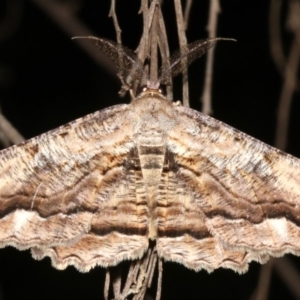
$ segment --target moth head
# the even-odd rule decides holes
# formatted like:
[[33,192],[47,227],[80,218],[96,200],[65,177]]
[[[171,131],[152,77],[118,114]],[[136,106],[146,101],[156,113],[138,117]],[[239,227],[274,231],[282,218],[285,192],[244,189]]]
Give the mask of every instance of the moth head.
[[163,89],[161,87],[157,86],[151,86],[151,83],[150,85],[146,85],[140,86],[137,90],[137,95],[140,96],[144,96],[145,94],[149,94],[153,96],[154,94],[159,95],[165,95],[165,93]]

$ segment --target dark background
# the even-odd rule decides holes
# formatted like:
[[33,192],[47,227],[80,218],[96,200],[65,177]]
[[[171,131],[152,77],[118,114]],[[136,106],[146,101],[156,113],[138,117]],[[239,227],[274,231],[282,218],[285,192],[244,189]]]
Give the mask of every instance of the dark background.
[[[119,103],[128,102],[128,98],[122,99],[117,96],[120,85],[118,79],[102,69],[43,11],[30,0],[24,2],[21,20],[17,30],[0,44],[0,104],[3,113],[27,139],[92,112]],[[227,0],[221,1],[222,11],[219,21],[218,36],[235,38],[238,42],[220,42],[216,49],[213,100],[214,117],[223,121],[269,144],[273,143],[275,130],[276,112],[282,83],[281,76],[277,71],[270,55],[268,25],[269,1],[258,0],[254,1]],[[62,271],[54,270],[48,258],[38,262],[32,259],[29,251],[20,251],[10,247],[0,250],[0,279],[1,299],[102,299],[102,291],[104,283],[104,270],[98,267],[86,274],[80,273],[72,267]],[[221,269],[209,274],[203,271],[196,273],[174,263],[164,263],[162,299],[248,299],[256,287],[260,265],[251,262],[248,274],[239,275],[230,270]],[[108,16],[110,0],[82,0],[77,15],[96,35],[116,40],[112,21]],[[123,34],[123,43],[130,48],[136,48],[142,32],[142,18],[137,14],[139,7],[139,0],[118,0],[117,11]],[[200,1],[194,0],[187,37],[189,41],[205,38],[209,1]],[[205,59],[201,59],[190,68],[191,106],[197,110],[201,109],[200,97],[202,92]],[[298,138],[300,126],[300,103],[294,98],[290,122],[288,152],[300,158],[300,143]],[[178,47],[174,16],[173,1],[165,0],[164,11],[172,51]],[[294,299],[275,272],[272,277],[270,299]],[[287,51],[291,37],[285,30],[283,22],[284,40]],[[0,5],[0,17],[4,18],[6,5],[4,0]],[[290,256],[293,262],[300,267],[300,259]],[[175,98],[180,99],[180,88],[175,88]],[[177,87],[181,86],[180,81],[176,80]]]

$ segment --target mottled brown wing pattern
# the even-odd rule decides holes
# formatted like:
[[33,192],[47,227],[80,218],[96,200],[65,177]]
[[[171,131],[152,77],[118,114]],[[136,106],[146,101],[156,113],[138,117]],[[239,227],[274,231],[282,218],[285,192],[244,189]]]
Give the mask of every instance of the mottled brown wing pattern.
[[50,256],[55,267],[62,269],[72,264],[82,271],[87,271],[95,265],[114,265],[125,259],[133,259],[141,256],[148,248],[147,229],[147,211],[144,187],[141,183],[141,173],[136,156],[133,140],[134,124],[128,121],[134,117],[127,105],[119,105],[92,114],[18,145],[0,152],[0,246],[12,245],[20,249],[33,248],[33,254],[35,258]]
[[158,255],[164,259],[178,262],[194,270],[204,269],[211,271],[220,267],[230,268],[240,272],[246,271],[251,260],[266,262],[269,256],[280,256],[288,252],[300,255],[300,161],[210,117],[167,101],[156,89],[142,92],[130,105],[115,106],[85,117],[19,145],[0,152],[0,246],[12,245],[20,249],[32,248],[33,257],[40,259],[49,255],[55,268],[63,269],[72,264],[83,272],[97,265],[112,266],[125,259],[133,259],[141,257],[148,247],[148,239],[156,240]]
[[168,151],[163,176],[166,184],[159,198],[158,213],[158,253],[166,259],[179,262],[190,268],[197,270],[204,269],[211,271],[220,267],[226,267],[241,272],[246,271],[251,260],[265,262],[269,255],[280,256],[287,252],[300,255],[300,162],[295,158],[263,143],[217,120],[190,109],[177,106],[177,125],[168,133]]
[[[166,163],[163,172],[163,181],[161,186],[157,209],[158,221],[158,235],[157,244],[158,254],[166,260],[173,261],[180,263],[191,269],[198,271],[204,269],[210,272],[220,267],[230,268],[236,270],[247,268],[247,253],[244,251],[234,251],[224,248],[223,244],[213,234],[207,224],[206,217],[202,207],[198,204],[199,196],[195,187],[190,185],[194,179],[184,174],[185,167],[179,165],[173,154],[169,152],[166,157]],[[264,262],[267,258],[262,254],[259,261]]]

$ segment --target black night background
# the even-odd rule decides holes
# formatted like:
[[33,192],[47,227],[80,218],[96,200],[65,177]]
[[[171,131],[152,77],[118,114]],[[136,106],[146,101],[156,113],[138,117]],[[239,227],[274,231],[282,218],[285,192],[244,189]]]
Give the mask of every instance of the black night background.
[[[38,0],[8,0],[0,2],[0,103],[2,113],[26,139],[33,137],[97,110],[120,103],[128,103],[130,97],[120,98],[118,92],[121,86],[117,76],[100,67],[61,27],[49,14],[38,5]],[[269,15],[270,1],[264,0],[249,1],[227,0],[221,2],[222,12],[219,17],[218,32],[217,36],[237,39],[237,42],[218,42],[215,53],[213,92],[213,116],[250,135],[269,144],[274,144],[278,103],[283,81],[270,55]],[[102,299],[105,270],[97,267],[88,273],[81,273],[72,267],[60,272],[52,267],[49,258],[37,261],[32,258],[29,251],[19,251],[10,247],[0,249],[0,300],[21,299]],[[195,272],[175,263],[164,263],[162,299],[249,299],[257,286],[260,268],[259,264],[252,262],[246,274],[240,275],[230,270],[220,269],[210,274],[205,271]],[[74,15],[97,36],[115,40],[115,34],[112,19],[108,17],[110,0],[56,0],[62,5],[71,6],[75,9]],[[140,0],[117,0],[117,12],[122,32],[123,43],[133,50],[137,47],[142,31],[142,17],[138,13]],[[189,42],[207,37],[206,27],[208,15],[209,1],[200,1],[194,0],[187,35]],[[189,67],[190,103],[195,110],[201,110],[200,97],[202,93],[205,63],[205,56]],[[300,111],[299,93],[295,93],[290,115],[287,152],[300,158],[300,143],[299,139],[300,121],[299,115]],[[173,0],[165,0],[163,6],[171,51],[178,49],[177,29],[174,14]],[[272,276],[269,299],[296,299],[275,270]],[[14,2],[20,11],[19,15],[11,17],[12,22],[16,22],[16,28],[7,38],[2,34],[5,29],[1,27],[8,12],[8,1]],[[293,35],[287,30],[285,25],[288,6],[287,1],[282,7],[282,22],[281,27],[285,54],[288,54]],[[175,80],[175,100],[181,99],[181,78]],[[291,255],[287,256],[300,272],[300,259]]]

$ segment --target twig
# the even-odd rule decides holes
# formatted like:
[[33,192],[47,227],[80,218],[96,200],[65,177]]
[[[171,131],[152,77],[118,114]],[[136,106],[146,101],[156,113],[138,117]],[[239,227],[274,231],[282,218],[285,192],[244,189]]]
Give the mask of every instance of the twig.
[[17,144],[22,142],[23,140],[24,142],[24,138],[13,126],[5,117],[4,115],[0,113],[0,130],[8,139],[12,144]]
[[144,257],[141,262],[139,269],[138,277],[136,279],[136,287],[131,291],[136,294],[135,295],[133,298],[133,300],[143,300],[146,293],[147,285],[147,267],[148,263],[151,258],[152,250],[154,249],[150,248],[149,248],[146,253]]
[[[185,33],[185,27],[183,15],[182,10],[181,1],[179,0],[174,0],[175,11],[177,24],[178,33],[180,48],[184,48],[187,44],[187,41]],[[187,58],[183,58],[181,62],[185,67],[183,68],[182,75],[182,89],[183,97],[182,102],[183,100],[183,106],[188,107],[189,107],[189,92],[188,81],[187,62]]]
[[[207,58],[204,84],[203,93],[201,98],[203,103],[202,112],[206,114],[212,114],[211,98],[212,90],[213,63],[214,55],[214,51],[215,47],[213,47],[207,54]],[[209,38],[214,38],[216,35],[217,29],[218,15],[220,12],[220,7],[219,0],[210,0],[210,5],[209,18],[207,27],[208,33]]]
[[139,59],[140,59],[143,63],[145,59],[147,54],[149,37],[149,15],[148,0],[141,0],[141,6],[139,12],[143,14],[143,31],[142,36],[140,40],[140,42],[135,52],[136,52]]
[[10,141],[6,135],[0,130],[0,139],[1,145],[5,148],[6,148],[12,145]]
[[[146,278],[145,276],[144,286],[145,292],[146,290],[146,289],[151,287],[153,277],[154,273],[157,263],[157,255],[156,246],[150,248],[152,248],[151,254],[148,261],[147,260]],[[156,299],[159,300],[161,299]]]
[[[277,119],[277,124],[275,146],[280,149],[285,150],[287,142],[289,115],[292,97],[295,90],[297,71],[300,57],[300,24],[298,20],[300,7],[296,8],[290,8],[289,21],[290,29],[295,32],[295,38],[291,47],[289,57],[287,63],[283,53],[281,40],[280,36],[279,21],[281,2],[280,0],[272,0],[270,11],[270,24],[269,22],[271,41],[271,51],[274,60],[279,70],[284,69],[284,82],[281,93]],[[255,299],[266,299],[268,292],[270,278],[272,270],[272,265],[276,269],[278,273],[290,288],[293,293],[299,297],[300,293],[298,286],[299,280],[299,276],[295,270],[292,270],[287,258],[281,258],[279,259],[273,259],[261,268],[258,286]],[[298,278],[296,285],[294,278]],[[285,68],[283,67],[286,62]]]
[[[150,32],[155,12],[155,9],[158,3],[156,0],[152,1],[150,5],[150,7],[148,7],[148,0],[141,0],[141,6],[139,12],[139,13],[143,12],[143,22],[144,20],[143,33],[140,42],[136,50],[134,51],[136,52],[138,57],[142,63],[144,63],[146,59],[150,57],[151,55],[151,49],[150,51],[151,46],[149,42],[150,38]],[[133,93],[135,96],[137,86],[135,85],[133,89]],[[147,82],[142,82],[143,86]]]
[[274,269],[281,278],[289,288],[291,292],[295,297],[295,299],[300,299],[300,288],[299,284],[300,280],[299,272],[298,271],[287,257],[283,257],[283,258],[274,260]]
[[122,297],[125,297],[123,296],[128,295],[129,290],[133,283],[136,276],[136,271],[135,269],[137,265],[136,262],[132,262],[130,265],[130,269],[129,267],[127,278],[124,287],[122,291]]
[[192,4],[192,1],[194,0],[187,0],[186,3],[184,11],[184,21],[185,29],[186,31],[188,26],[189,20],[190,12]]
[[[159,18],[158,16],[159,22],[159,32],[158,36],[159,40],[158,42],[162,60],[162,64],[166,64],[167,67],[171,66],[170,65],[169,56],[170,58],[170,53],[167,36],[164,19],[160,8],[159,11]],[[167,85],[166,90],[166,95],[167,99],[172,100],[173,100],[173,80],[171,75],[170,77],[169,84]]]
[[[116,6],[116,2],[115,0],[111,0],[111,4],[109,14],[109,18],[110,16],[113,20],[114,27],[116,32],[116,36],[117,42],[119,45],[122,45],[122,41],[121,36],[122,31],[119,25],[117,17],[115,8]],[[120,78],[122,85],[120,92],[119,90],[119,94],[122,98],[125,95],[129,88],[126,76],[124,76],[124,74],[123,70],[120,70],[118,74],[119,79]],[[118,54],[118,65],[120,66],[124,66],[124,56],[119,53]],[[136,83],[133,83],[133,87],[134,85]],[[133,92],[135,95],[134,91]]]
[[[269,19],[269,24],[270,44],[271,54],[274,62],[280,74],[284,77],[285,75],[284,71],[285,71],[286,60],[287,60],[286,56],[284,53],[283,44],[281,36],[280,24],[281,24],[282,0],[271,0],[270,6]],[[300,83],[299,78],[294,90],[300,92]],[[294,2],[290,2],[290,5],[296,7],[300,3]],[[299,19],[299,14],[297,18]],[[289,16],[289,20],[291,19]],[[296,15],[296,13],[293,14]],[[297,12],[297,7],[296,10]]]
[[114,296],[117,299],[119,299],[121,294],[121,275],[122,277],[121,270],[122,266],[116,266],[115,271],[116,271],[116,275],[114,275],[114,278],[112,283]]
[[151,47],[150,52],[151,55],[150,60],[150,81],[153,82],[157,82],[158,78],[158,36],[157,32],[158,26],[158,8],[157,5],[154,14],[154,16],[151,28],[150,37],[150,43]]
[[133,296],[132,299],[135,300],[143,300],[145,296],[148,287],[150,287],[153,279],[154,271],[156,267],[157,261],[157,253],[155,245],[150,245],[149,248],[145,254],[141,259],[133,261],[130,265],[127,275],[126,281],[122,291],[121,290],[121,270],[122,264],[112,268],[109,268],[106,273],[104,293],[105,300],[107,300],[109,296],[111,277],[113,282],[112,286],[113,294],[114,299],[128,299],[129,296]]
[[111,0],[111,5],[110,9],[109,16],[110,17],[113,19],[113,23],[116,31],[116,36],[117,42],[118,44],[122,44],[121,37],[122,30],[121,29],[118,22],[117,16],[115,10],[115,0]]
[[107,297],[109,297],[109,293],[110,281],[110,270],[108,269],[106,269],[105,279],[104,292],[104,299],[106,300],[110,299]]
[[268,299],[269,286],[270,286],[272,271],[273,264],[276,259],[277,258],[273,259],[272,259],[266,264],[261,267],[257,287],[253,294],[250,298],[252,300],[264,300]]
[[287,137],[289,118],[290,108],[293,94],[295,89],[296,83],[296,79],[298,67],[300,56],[300,48],[297,42],[297,39],[295,38],[292,44],[287,62],[285,69],[285,73],[284,82],[281,93],[280,97],[278,113],[277,118],[277,124],[275,144],[276,147],[283,150],[286,149],[287,141]]
[[136,50],[136,52],[141,61],[144,62],[147,57],[150,57],[149,42],[149,34],[153,20],[156,6],[157,5],[157,1],[152,1],[149,8],[148,7],[147,0],[142,0],[141,5],[141,7],[140,12],[142,9],[144,21],[143,34],[140,41],[139,45]]
[[162,286],[162,281],[163,265],[163,261],[160,259],[159,258],[158,265],[158,283],[157,287],[156,300],[160,300],[161,296]]
[[[67,10],[65,6],[57,1],[41,0],[30,0],[38,6],[48,15],[52,18],[54,22],[58,24],[65,32],[68,36],[72,37],[77,36],[93,36],[95,35],[68,10]],[[114,63],[109,60],[106,55],[102,54],[92,43],[88,43],[81,39],[77,39],[76,41],[95,61],[111,75],[115,78],[117,78],[116,72],[116,68]]]
[[282,0],[270,0],[269,22],[270,47],[272,57],[277,68],[281,74],[284,72],[284,67],[286,63],[286,58],[283,51],[280,26],[280,16],[282,4]]
[[149,265],[149,281],[148,279],[147,287],[149,288],[151,287],[154,274],[157,262],[157,260],[158,256],[157,258],[156,247],[155,250],[155,254],[153,251]]

